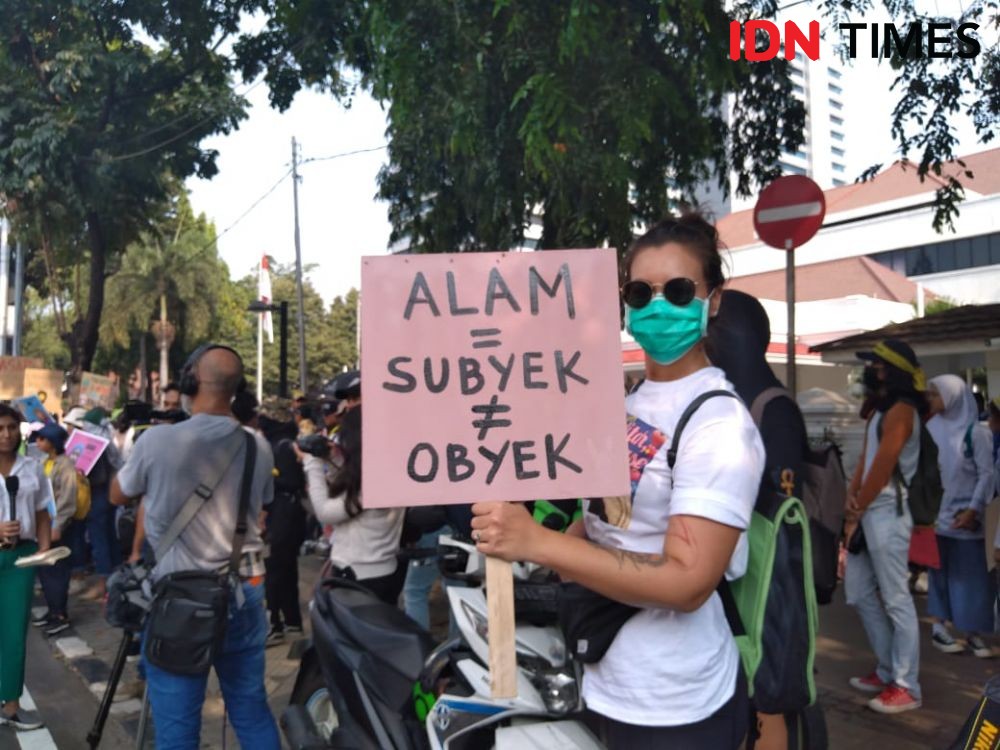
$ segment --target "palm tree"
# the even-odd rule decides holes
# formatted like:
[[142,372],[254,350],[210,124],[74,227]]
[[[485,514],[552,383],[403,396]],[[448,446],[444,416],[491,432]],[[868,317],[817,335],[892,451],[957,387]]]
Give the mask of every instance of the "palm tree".
[[[160,387],[169,382],[169,351],[178,331],[184,331],[181,340],[207,337],[211,327],[214,300],[220,282],[228,281],[228,271],[217,255],[214,242],[214,229],[203,216],[195,218],[186,196],[182,194],[177,201],[175,211],[161,227],[142,233],[139,240],[128,247],[123,257],[120,270],[108,280],[107,301],[102,320],[101,335],[127,347],[135,331],[144,336],[151,327],[160,349]],[[172,310],[175,320],[168,319]]]

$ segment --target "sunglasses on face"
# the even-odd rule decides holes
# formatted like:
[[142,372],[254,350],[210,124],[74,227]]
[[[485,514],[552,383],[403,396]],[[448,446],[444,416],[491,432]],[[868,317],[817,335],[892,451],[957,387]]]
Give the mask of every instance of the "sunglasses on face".
[[648,305],[657,291],[661,292],[666,300],[672,304],[679,306],[687,306],[695,297],[697,282],[687,278],[674,278],[664,284],[650,284],[644,281],[638,280],[629,281],[622,286],[621,295],[625,304],[634,309],[639,309]]

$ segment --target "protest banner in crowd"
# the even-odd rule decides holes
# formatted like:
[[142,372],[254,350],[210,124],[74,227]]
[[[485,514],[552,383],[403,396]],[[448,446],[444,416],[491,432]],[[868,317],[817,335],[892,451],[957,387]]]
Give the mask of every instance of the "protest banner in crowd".
[[365,258],[362,267],[361,353],[364,384],[362,502],[366,508],[500,500],[552,499],[626,494],[629,468],[623,436],[625,420],[615,253],[611,250],[570,250],[539,253],[479,253]]
[[109,440],[100,436],[88,433],[81,429],[75,429],[65,444],[65,452],[73,462],[76,469],[86,475],[90,473],[109,444]]

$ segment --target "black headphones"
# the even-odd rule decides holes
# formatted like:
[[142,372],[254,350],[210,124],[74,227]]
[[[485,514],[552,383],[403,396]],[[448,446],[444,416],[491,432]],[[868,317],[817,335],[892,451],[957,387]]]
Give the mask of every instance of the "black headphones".
[[[198,393],[199,381],[195,371],[197,365],[200,360],[208,351],[216,349],[224,349],[234,354],[240,362],[242,368],[242,359],[237,351],[230,346],[219,344],[210,343],[201,345],[191,353],[182,368],[178,385],[178,389],[182,395],[193,397]],[[239,393],[248,389],[246,377],[242,377],[235,392]]]

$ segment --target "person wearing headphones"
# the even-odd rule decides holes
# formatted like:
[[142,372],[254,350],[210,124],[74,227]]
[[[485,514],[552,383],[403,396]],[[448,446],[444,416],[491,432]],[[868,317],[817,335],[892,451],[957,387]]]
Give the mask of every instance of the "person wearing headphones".
[[[232,412],[232,400],[246,387],[241,358],[232,348],[218,344],[198,348],[186,362],[179,385],[181,393],[190,399],[190,419],[150,430],[136,445],[112,486],[112,503],[122,505],[143,495],[145,532],[154,550],[203,478],[218,473],[236,431],[243,431]],[[242,748],[246,750],[277,750],[280,746],[276,723],[269,709],[264,682],[266,619],[264,609],[264,578],[263,543],[254,520],[273,496],[273,457],[268,443],[256,433],[257,456],[251,484],[247,531],[238,573],[242,582],[231,601],[223,646],[213,662],[223,692],[226,708]],[[237,521],[244,461],[238,452],[212,493],[169,548],[158,554],[153,579],[181,571],[222,571],[229,561]],[[207,677],[176,674],[146,662],[146,672],[158,747],[193,749],[199,747],[202,708],[205,698]]]

